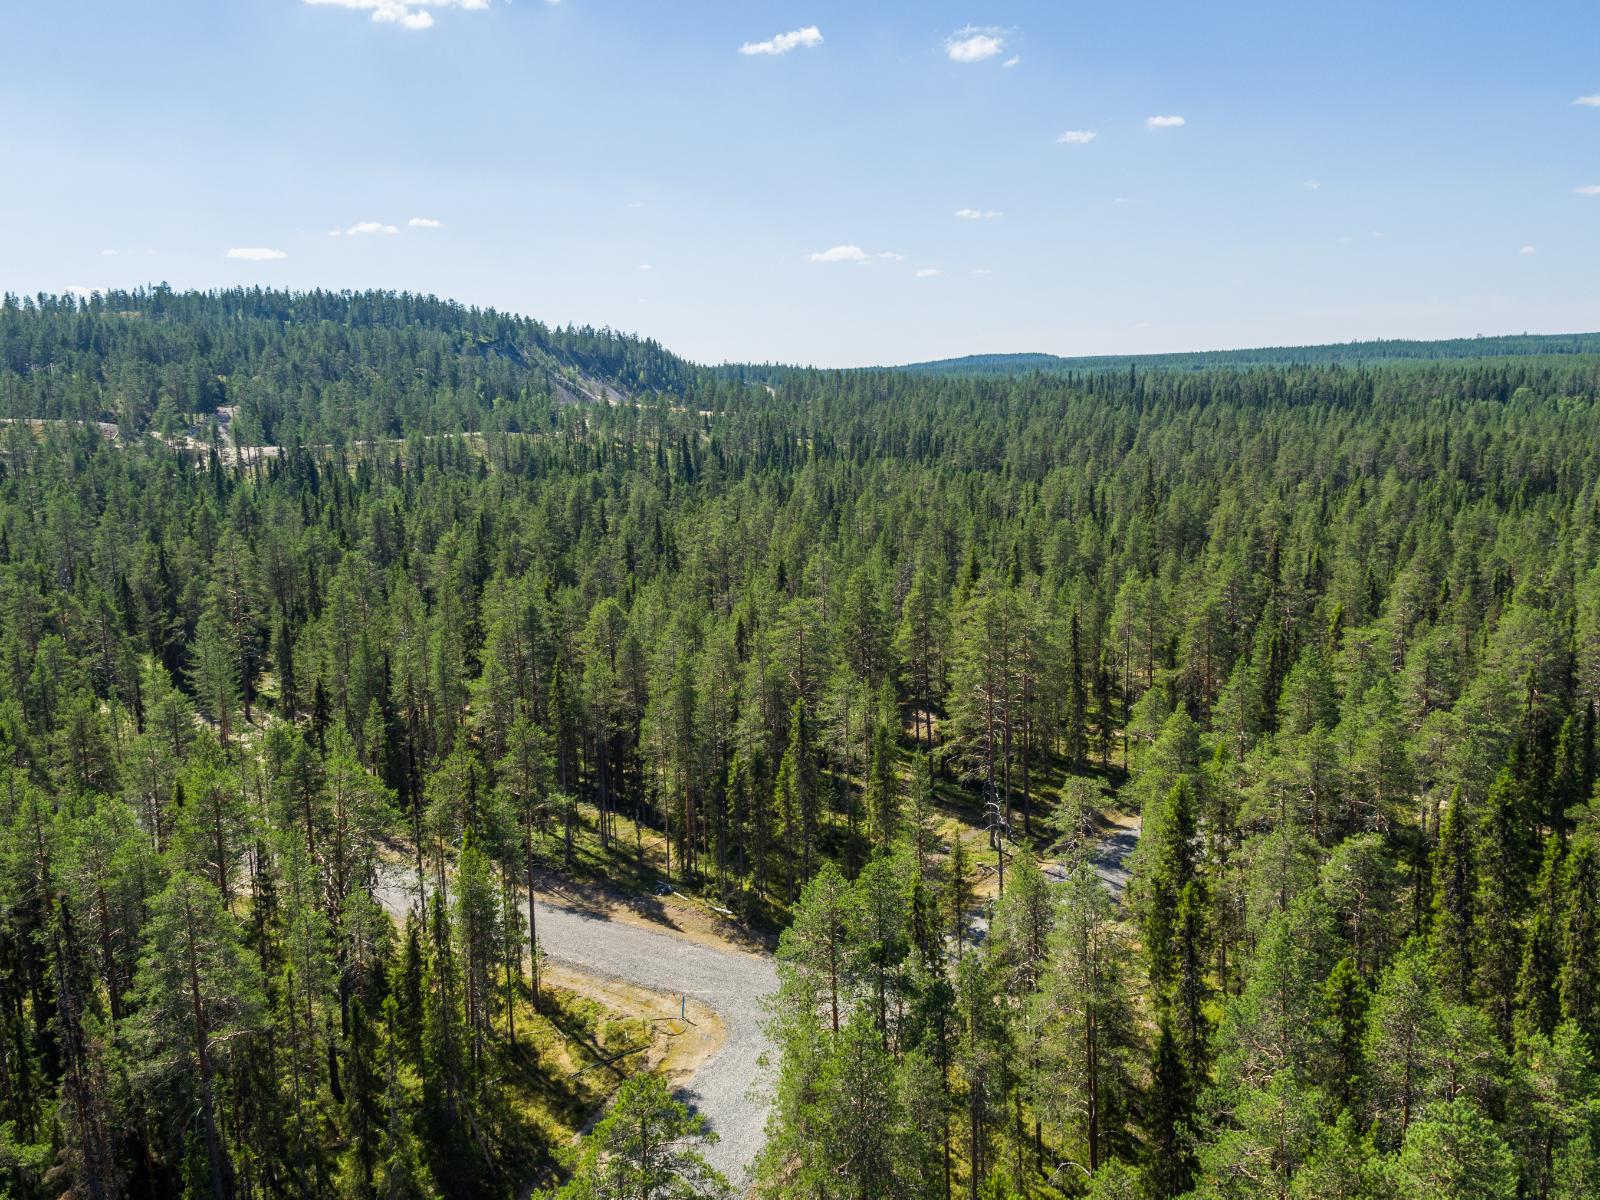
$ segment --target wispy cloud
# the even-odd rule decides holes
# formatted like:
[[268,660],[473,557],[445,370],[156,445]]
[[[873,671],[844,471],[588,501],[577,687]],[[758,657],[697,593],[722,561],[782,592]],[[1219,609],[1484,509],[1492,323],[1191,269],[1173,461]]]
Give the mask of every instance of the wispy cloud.
[[648,263],[640,263],[637,269],[642,272],[650,272],[654,270],[653,265]]
[[992,270],[988,268],[974,268],[972,274],[980,276],[985,276],[993,274]]
[[1152,115],[1145,120],[1146,127],[1150,129],[1160,129],[1181,127],[1186,124],[1185,118],[1178,115]]
[[114,249],[104,249],[100,251],[100,255],[104,257],[111,257],[116,256],[119,252]]
[[1003,63],[1002,67],[1008,70],[1014,68],[1020,64],[1020,56],[1012,56]]
[[883,260],[894,261],[903,261],[904,257],[901,253],[887,250],[877,252],[876,257]]
[[1320,190],[1322,183],[1318,180],[1312,179],[1306,181],[1304,185],[1308,190]]
[[1096,131],[1088,130],[1066,130],[1058,136],[1056,140],[1058,144],[1085,145],[1095,140],[1098,136]]
[[443,222],[434,218],[418,217],[411,217],[407,223],[409,227],[433,229],[442,228]]
[[822,44],[823,38],[818,27],[813,25],[777,35],[770,39],[757,42],[747,42],[739,47],[739,53],[748,56],[757,56],[762,55],[773,56],[785,54],[797,48],[814,48]]
[[1600,184],[1594,185],[1586,185],[1578,187],[1574,189],[1575,193],[1579,195],[1590,196],[1600,196]]
[[999,218],[1003,215],[1000,211],[986,210],[979,210],[971,208],[963,208],[956,211],[953,215],[958,219],[975,221],[980,220],[990,220]]
[[915,277],[920,278],[929,278],[940,277],[943,273],[941,270],[933,268],[922,268],[915,271]]
[[259,247],[233,247],[226,252],[226,258],[253,261],[267,261],[283,259],[287,257],[287,253],[279,249]]
[[1529,244],[1520,247],[1519,254],[1526,255],[1530,255],[1536,253],[1536,246]]
[[1600,94],[1593,94],[1577,97],[1572,103],[1577,106],[1600,108]]
[[358,222],[346,229],[330,231],[330,236],[363,236],[380,234],[389,235],[398,234],[399,230],[395,225],[369,220]]
[[856,262],[865,261],[868,256],[859,246],[851,245],[838,245],[823,251],[814,252],[809,255],[809,261],[823,263]]
[[481,11],[489,8],[490,0],[304,0],[306,4],[337,7],[370,13],[372,21],[379,23],[396,24],[406,29],[419,30],[430,28],[435,22],[431,9],[458,8],[469,11]]
[[960,63],[977,63],[996,57],[1005,49],[1004,31],[995,27],[976,27],[970,25],[947,37],[945,45],[947,56],[952,61]]

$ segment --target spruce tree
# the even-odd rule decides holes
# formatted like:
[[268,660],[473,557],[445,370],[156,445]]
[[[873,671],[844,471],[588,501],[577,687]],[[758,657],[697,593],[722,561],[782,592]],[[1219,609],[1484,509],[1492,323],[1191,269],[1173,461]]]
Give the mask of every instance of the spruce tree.
[[1475,848],[1469,817],[1464,808],[1460,788],[1455,789],[1442,819],[1434,858],[1433,943],[1436,968],[1448,999],[1455,1003],[1469,1003],[1475,995],[1476,953],[1476,901],[1478,885]]
[[1558,990],[1563,1019],[1574,1021],[1590,1039],[1591,1045],[1600,1045],[1600,846],[1591,834],[1575,838],[1566,860],[1563,885],[1564,905],[1560,933],[1560,953],[1562,961],[1558,977]]

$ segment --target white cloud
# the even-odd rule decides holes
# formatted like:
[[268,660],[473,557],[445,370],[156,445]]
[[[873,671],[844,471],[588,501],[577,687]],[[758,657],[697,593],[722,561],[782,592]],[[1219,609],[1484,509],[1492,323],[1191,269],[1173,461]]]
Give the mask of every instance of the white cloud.
[[235,247],[230,249],[225,253],[227,258],[254,261],[267,261],[283,259],[287,257],[286,252],[278,249],[255,247]]
[[1574,189],[1575,193],[1579,195],[1590,196],[1600,196],[1600,185],[1585,185]]
[[101,256],[108,257],[116,256],[119,252],[114,249],[103,249],[100,253]]
[[1519,249],[1519,254],[1526,255],[1530,255],[1536,253],[1536,247],[1530,244],[1528,245],[1524,245]]
[[879,251],[876,257],[880,259],[894,261],[903,261],[904,257],[902,254],[892,251]]
[[352,236],[371,235],[378,234],[391,235],[398,234],[399,230],[396,226],[376,221],[360,221],[343,231],[345,235]]
[[1013,56],[1002,64],[1003,68],[1009,70],[1020,64],[1020,56]]
[[853,245],[838,245],[824,251],[814,252],[809,256],[810,261],[819,263],[860,262],[866,260],[867,255],[860,247]]
[[989,220],[996,219],[1002,216],[1001,212],[990,210],[979,210],[971,208],[958,209],[953,215],[957,218],[964,220]]
[[1185,118],[1178,115],[1154,115],[1147,118],[1145,123],[1148,129],[1159,129],[1181,127],[1186,124]]
[[309,5],[330,6],[368,12],[374,22],[396,24],[409,30],[421,30],[429,28],[435,23],[430,9],[457,8],[467,11],[481,11],[489,8],[490,0],[303,0]]
[[937,269],[931,268],[921,268],[914,273],[917,278],[929,278],[942,276],[943,272]]
[[1085,145],[1096,139],[1098,135],[1096,131],[1088,130],[1067,130],[1060,134],[1056,140],[1058,144]]
[[1574,105],[1580,106],[1600,108],[1600,94],[1594,94],[1577,97],[1573,102]]
[[1313,190],[1319,190],[1322,186],[1321,181],[1313,179],[1306,181],[1304,186],[1308,189]]
[[407,223],[409,227],[435,229],[443,227],[443,222],[434,218],[418,217],[411,217]]
[[765,41],[745,43],[739,47],[739,53],[748,56],[768,55],[773,56],[785,54],[797,48],[814,48],[824,42],[818,26],[808,26],[803,28],[779,34]]
[[982,276],[990,275],[993,273],[991,269],[987,268],[974,268],[971,274]]
[[648,263],[640,263],[637,269],[642,272],[649,272],[654,270],[653,265]]
[[968,25],[946,39],[945,47],[948,58],[952,61],[960,63],[977,63],[998,56],[1006,46],[1002,30],[992,27],[981,28]]

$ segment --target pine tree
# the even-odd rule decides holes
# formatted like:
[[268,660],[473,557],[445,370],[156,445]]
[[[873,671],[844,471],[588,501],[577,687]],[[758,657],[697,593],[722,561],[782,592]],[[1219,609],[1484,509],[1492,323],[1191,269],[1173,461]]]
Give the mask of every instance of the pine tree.
[[1082,1147],[1082,1158],[1091,1173],[1128,1146],[1122,1127],[1134,1104],[1132,1064],[1137,1048],[1130,986],[1128,980],[1129,950],[1109,896],[1093,870],[1081,866],[1065,881],[1059,917],[1041,994],[1034,1002],[1043,1009],[1044,1084],[1037,1099],[1038,1107],[1060,1125],[1077,1128],[1069,1144]]
[[214,608],[208,606],[201,615],[192,645],[189,672],[190,683],[203,711],[215,724],[219,741],[225,749],[233,736],[241,693],[237,647],[232,644],[225,621]]
[[1510,1200],[1517,1195],[1515,1168],[1511,1152],[1496,1131],[1492,1122],[1468,1099],[1455,1099],[1442,1106],[1437,1115],[1411,1126],[1394,1166],[1393,1181],[1400,1200]]
[[[553,739],[524,713],[518,715],[507,732],[506,754],[496,763],[502,786],[509,799],[509,809],[521,832],[524,879],[528,911],[528,947],[532,969],[532,996],[535,1009],[540,1007],[539,958],[535,872],[539,854],[538,841],[548,814],[548,805],[554,770]],[[564,821],[568,846],[567,857],[571,861],[571,825]]]
[[998,979],[983,954],[974,954],[966,956],[957,967],[955,988],[956,1012],[959,1030],[956,1056],[965,1090],[967,1168],[970,1200],[978,1200],[980,1185],[990,1169],[990,1146],[1007,1094],[1009,1053],[1000,1008],[995,1002]]
[[[774,789],[775,799],[792,839],[799,847],[799,881],[810,878],[819,835],[820,793],[809,722],[803,701],[797,698],[791,708],[788,743],[780,765]],[[790,899],[797,882],[794,872],[795,859],[787,857]]]
[[898,756],[896,742],[898,716],[892,692],[886,688],[879,698],[878,711],[874,719],[867,785],[867,809],[873,825],[874,852],[881,855],[890,853],[898,835],[901,818],[901,798],[897,766]]
[[838,1034],[849,990],[853,985],[857,966],[853,945],[858,919],[856,895],[832,862],[825,864],[815,877],[807,884],[794,911],[793,921],[780,940],[778,960],[792,967],[794,979],[801,984],[808,1003],[820,1003],[828,1013],[832,1032]]
[[958,959],[963,957],[968,936],[969,915],[974,901],[973,885],[968,877],[969,867],[965,845],[958,830],[952,837],[942,906],[951,936],[956,945]]
[[585,1139],[584,1150],[572,1180],[556,1193],[557,1200],[722,1200],[733,1195],[727,1180],[706,1162],[701,1148],[716,1141],[716,1135],[707,1129],[703,1117],[692,1115],[671,1096],[660,1076],[644,1072],[624,1082],[609,1113]]
[[61,1121],[66,1138],[54,1172],[71,1178],[70,1195],[109,1200],[121,1191],[122,1174],[117,1162],[114,1130],[117,1114],[110,1090],[110,1048],[105,1028],[98,1014],[70,902],[62,896],[56,906],[52,923],[56,1043],[62,1064]]
[[488,857],[478,847],[474,836],[470,831],[458,859],[454,905],[455,941],[461,962],[460,974],[465,1023],[470,1036],[468,1065],[471,1079],[481,1079],[492,1028],[496,992],[492,974],[500,955],[500,907]]
[[908,796],[905,829],[911,845],[911,853],[919,878],[930,879],[934,869],[934,857],[937,847],[937,834],[934,824],[932,766],[926,754],[919,750],[913,757],[911,767],[911,782]]
[[890,1041],[891,1005],[898,1010],[902,970],[910,948],[906,891],[899,864],[895,860],[879,857],[868,864],[856,881],[853,889],[856,926],[854,938],[860,973],[869,981],[873,1022],[886,1050]]
[[1084,661],[1081,643],[1081,632],[1078,612],[1075,608],[1071,614],[1068,640],[1065,733],[1065,754],[1074,768],[1081,769],[1086,765],[1089,740],[1087,693],[1084,677]]
[[132,999],[137,1014],[126,1029],[143,1074],[152,1082],[175,1080],[186,1090],[193,1089],[209,1170],[208,1186],[215,1200],[224,1200],[230,1193],[231,1164],[219,1115],[219,1077],[225,1077],[246,1048],[249,1034],[260,1026],[264,1002],[255,966],[239,941],[238,930],[214,889],[197,875],[179,869],[155,899]]
[[1444,1026],[1435,986],[1422,944],[1410,942],[1382,978],[1369,1006],[1363,1056],[1370,1072],[1370,1093],[1378,1123],[1394,1145],[1403,1140],[1432,1088],[1435,1061]]

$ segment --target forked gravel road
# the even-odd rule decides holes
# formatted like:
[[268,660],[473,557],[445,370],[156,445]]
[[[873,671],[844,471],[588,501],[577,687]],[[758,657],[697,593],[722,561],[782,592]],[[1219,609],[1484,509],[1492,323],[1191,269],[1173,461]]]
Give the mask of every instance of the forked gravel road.
[[[541,946],[551,959],[592,974],[611,977],[662,992],[687,994],[714,1009],[722,1017],[727,1035],[723,1046],[697,1070],[680,1096],[718,1135],[719,1141],[708,1149],[707,1158],[742,1191],[763,1141],[768,1105],[761,1060],[772,1048],[765,1034],[763,1001],[777,990],[777,976],[772,958],[731,948],[722,949],[610,918],[602,912],[539,899],[537,921]],[[1106,836],[1092,862],[1113,894],[1119,897],[1128,879],[1127,860],[1139,837],[1138,819],[1123,819]],[[407,868],[396,867],[381,880],[377,896],[388,912],[402,917],[414,902],[414,877]]]

